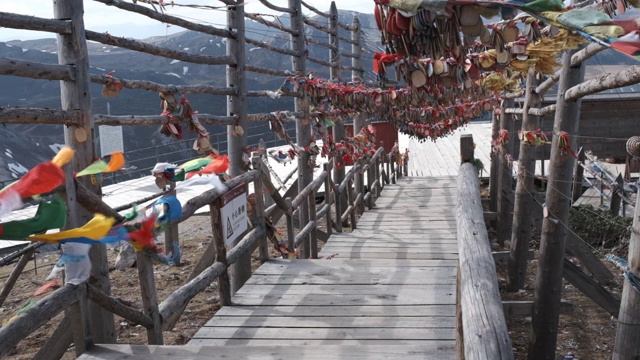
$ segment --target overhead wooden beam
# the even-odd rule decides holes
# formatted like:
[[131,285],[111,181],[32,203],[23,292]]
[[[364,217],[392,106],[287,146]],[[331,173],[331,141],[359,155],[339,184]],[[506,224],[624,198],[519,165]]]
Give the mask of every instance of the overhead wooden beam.
[[113,36],[107,33],[100,33],[87,30],[86,35],[87,40],[95,41],[104,44],[128,49],[149,54],[198,64],[215,65],[226,65],[235,64],[235,59],[230,56],[220,56],[218,57],[193,54],[182,51],[178,51],[158,46],[127,38]]
[[71,81],[75,80],[75,70],[73,66],[67,65],[50,64],[0,57],[0,75],[9,75],[36,79],[61,80]]
[[[126,115],[120,116],[98,114],[94,115],[95,125],[126,126],[157,126],[165,124],[169,121],[168,116],[158,115]],[[198,119],[201,123],[221,126],[234,125],[236,124],[236,118],[229,116],[221,116],[206,114],[198,114]]]
[[4,12],[0,12],[0,21],[1,27],[38,31],[42,31],[63,34],[71,34],[71,23],[66,20],[49,19]]
[[137,13],[159,21],[163,23],[172,24],[187,29],[211,35],[228,38],[236,37],[234,33],[228,30],[216,28],[212,26],[194,23],[162,12],[159,12],[137,4],[120,0],[93,0],[107,5],[112,6],[128,11]]
[[219,88],[207,85],[166,85],[144,80],[133,80],[115,77],[111,77],[103,75],[91,75],[91,81],[94,83],[103,84],[107,84],[114,81],[118,82],[123,85],[124,88],[131,89],[147,90],[165,93],[173,93],[178,92],[181,94],[201,94],[224,95],[232,95],[236,93],[235,89],[229,88]]
[[588,95],[611,89],[632,85],[636,84],[640,82],[640,65],[635,65],[624,70],[614,74],[606,74],[580,84],[568,89],[565,93],[564,97],[566,101],[574,101]]
[[73,126],[78,125],[81,114],[79,110],[69,110],[51,109],[35,108],[13,107],[0,107],[0,123],[9,124],[51,124]]
[[[602,51],[606,49],[606,47],[602,45],[595,43],[591,43],[584,48],[574,54],[571,59],[571,66],[575,66],[580,63]],[[560,70],[536,87],[535,92],[541,96],[543,96],[559,79],[561,70]]]

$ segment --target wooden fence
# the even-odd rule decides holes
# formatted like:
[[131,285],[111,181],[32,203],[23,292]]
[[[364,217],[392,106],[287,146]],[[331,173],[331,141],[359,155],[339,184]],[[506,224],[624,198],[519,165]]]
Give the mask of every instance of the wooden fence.
[[[151,90],[178,101],[186,94],[204,94],[227,97],[227,115],[197,114],[200,123],[227,127],[231,180],[226,183],[229,189],[241,184],[253,183],[256,195],[266,188],[270,196],[256,196],[256,212],[269,217],[286,216],[289,249],[299,248],[301,257],[317,257],[318,239],[326,239],[326,234],[318,229],[318,221],[325,218],[327,233],[342,231],[343,223],[355,228],[358,214],[372,206],[386,183],[393,182],[406,170],[406,163],[398,163],[400,154],[385,154],[381,148],[374,155],[358,160],[347,174],[333,161],[328,163],[319,177],[314,180],[308,163],[309,151],[299,150],[297,191],[288,191],[283,199],[269,179],[261,158],[252,159],[254,169],[247,172],[242,158],[247,135],[234,130],[239,126],[246,129],[247,122],[273,120],[275,114],[246,114],[247,97],[273,97],[273,91],[247,91],[244,71],[280,77],[307,75],[306,60],[330,68],[332,81],[341,81],[342,71],[350,72],[350,81],[363,83],[359,21],[356,17],[351,25],[339,22],[335,3],[327,14],[299,0],[290,0],[288,8],[278,7],[265,0],[259,1],[267,8],[289,14],[292,18],[288,27],[257,14],[245,13],[243,4],[227,0],[227,25],[224,29],[191,22],[165,12],[158,12],[139,4],[116,0],[93,0],[125,11],[132,12],[172,25],[226,39],[228,52],[223,56],[205,56],[87,30],[83,20],[83,0],[64,0],[54,3],[54,20],[0,12],[0,22],[4,27],[57,33],[59,45],[59,64],[47,64],[0,57],[0,75],[7,75],[61,81],[63,107],[59,109],[0,107],[0,124],[63,124],[68,142],[77,152],[74,165],[67,170],[67,184],[61,190],[70,200],[70,226],[80,226],[93,211],[121,219],[119,212],[132,205],[111,209],[97,195],[100,186],[74,179],[72,173],[89,165],[94,159],[93,128],[98,125],[159,126],[168,122],[167,116],[138,114],[119,116],[92,114],[90,82],[104,85],[118,82],[126,89]],[[22,339],[60,312],[65,311],[65,318],[35,358],[59,358],[73,341],[77,355],[93,342],[109,343],[115,341],[114,314],[146,327],[149,344],[163,344],[162,331],[173,327],[189,301],[218,278],[222,304],[228,304],[234,291],[244,283],[251,273],[250,255],[257,246],[262,262],[268,258],[267,229],[264,218],[259,216],[254,228],[228,251],[221,240],[217,201],[223,194],[211,189],[183,204],[183,214],[166,233],[167,250],[179,242],[176,224],[187,220],[199,208],[210,206],[213,238],[190,277],[189,282],[162,301],[156,296],[151,259],[144,253],[136,254],[144,309],[140,312],[120,303],[110,296],[105,246],[94,245],[90,256],[93,267],[91,279],[77,286],[66,285],[41,300],[31,309],[0,330],[0,356],[5,355]],[[191,85],[174,86],[143,80],[119,78],[88,74],[87,40],[190,63],[227,67],[227,86]],[[300,149],[307,147],[312,135],[309,118],[315,115],[303,101],[304,93],[303,89],[277,95],[293,97],[297,110],[286,114],[296,122],[296,140]],[[245,42],[272,52],[292,56],[291,70],[262,68],[245,63]],[[245,36],[244,23],[245,17],[290,35],[290,48],[272,46]],[[2,260],[7,263],[21,257],[19,264],[27,261],[39,243]],[[310,44],[328,49],[329,61],[311,57],[307,48]],[[337,144],[345,138],[342,121],[336,119],[332,135]],[[305,36],[307,25],[326,33],[327,42]],[[326,26],[303,16],[303,7],[327,20]],[[8,295],[22,269],[17,267],[1,294]],[[317,193],[323,186],[325,195],[324,203],[317,209],[315,202]],[[354,119],[355,134],[364,126],[364,116]],[[340,42],[351,44],[351,52],[341,50]],[[165,193],[161,192],[139,201],[148,201]],[[231,265],[235,276],[230,279],[227,271]],[[340,65],[343,58],[351,59],[349,65]],[[341,36],[340,31],[350,33],[349,37]],[[274,204],[265,209],[265,203]]]

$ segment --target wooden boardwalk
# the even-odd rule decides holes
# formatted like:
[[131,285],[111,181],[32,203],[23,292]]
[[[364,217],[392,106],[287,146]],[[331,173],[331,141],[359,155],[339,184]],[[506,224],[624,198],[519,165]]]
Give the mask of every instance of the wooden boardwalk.
[[143,346],[105,345],[96,347],[82,359],[134,358],[139,359],[190,358],[267,359],[293,358],[322,359],[454,359],[457,246],[455,213],[456,195],[456,182],[454,177],[435,178],[403,178],[397,184],[386,187],[373,210],[365,212],[353,233],[333,234],[320,252],[321,260],[271,260],[262,265],[233,297],[233,305],[224,307],[202,328],[186,346]]

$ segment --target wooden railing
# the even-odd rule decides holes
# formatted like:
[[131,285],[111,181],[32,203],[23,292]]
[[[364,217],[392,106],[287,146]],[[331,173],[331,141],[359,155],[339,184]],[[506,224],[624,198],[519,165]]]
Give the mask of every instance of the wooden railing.
[[[356,229],[358,209],[366,204],[371,210],[385,185],[395,181],[402,175],[394,154],[386,154],[381,146],[371,158],[359,159],[345,175],[341,184],[333,184],[331,172],[336,170],[333,159],[325,164],[321,173],[294,198],[283,198],[261,168],[264,164],[257,155],[252,160],[255,169],[226,182],[227,190],[220,192],[214,188],[184,203],[182,216],[171,224],[175,225],[190,218],[198,209],[208,205],[210,209],[213,239],[207,247],[187,282],[161,302],[157,298],[151,256],[144,252],[137,253],[137,264],[144,311],[139,311],[128,306],[108,295],[93,285],[94,279],[78,285],[67,284],[40,300],[31,308],[0,329],[0,357],[8,354],[17,344],[59,313],[66,311],[63,323],[67,323],[72,330],[76,354],[80,355],[93,343],[88,330],[88,299],[104,309],[146,329],[149,344],[159,345],[163,343],[162,331],[172,329],[191,299],[203,291],[214,281],[218,281],[221,302],[223,306],[231,304],[232,293],[228,268],[241,257],[251,253],[258,247],[262,263],[269,258],[265,218],[270,216],[277,207],[286,215],[289,250],[300,248],[300,258],[317,258],[319,221],[325,218],[327,234],[343,231],[343,224],[348,223],[352,229]],[[256,205],[257,223],[238,243],[227,252],[220,223],[218,199],[236,186],[253,183],[256,195]],[[109,216],[121,216],[78,184],[79,204]],[[300,230],[301,221],[295,221],[305,206],[310,218]],[[324,186],[324,202],[316,206],[316,193]],[[356,180],[363,184],[366,171],[369,192],[362,186],[356,191]],[[263,208],[266,197],[270,197],[275,205],[267,209]],[[51,348],[58,338],[53,335],[43,349]],[[343,210],[339,199],[346,194],[348,206]],[[47,358],[41,351],[35,358]],[[265,195],[263,186],[268,190]]]
[[461,135],[461,163],[458,181],[457,227],[459,257],[457,281],[457,336],[456,340],[457,359],[473,360],[494,359],[514,359],[513,351],[503,311],[502,301],[499,292],[496,270],[484,219],[479,186],[478,171],[473,162],[473,138],[469,135]]

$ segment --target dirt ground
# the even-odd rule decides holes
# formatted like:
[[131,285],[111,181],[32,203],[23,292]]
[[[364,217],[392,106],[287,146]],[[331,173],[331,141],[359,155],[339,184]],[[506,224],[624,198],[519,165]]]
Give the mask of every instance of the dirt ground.
[[[182,264],[178,268],[160,264],[153,265],[158,296],[161,301],[174,291],[187,282],[189,276],[212,237],[209,216],[194,216],[179,226],[182,248]],[[173,330],[164,332],[164,342],[168,345],[185,345],[199,329],[211,318],[220,307],[216,281],[203,292],[199,294],[191,301]],[[35,262],[31,262],[20,277],[12,291],[0,309],[0,324],[9,319],[27,303],[39,286],[34,283],[45,279],[59,257],[57,253],[38,254]],[[139,311],[143,310],[139,286],[137,268],[131,268],[123,271],[115,270],[110,271],[111,291],[112,298],[118,298],[126,304]],[[60,314],[54,318],[20,343],[6,359],[24,360],[31,359],[51,335],[64,316]],[[131,324],[115,314],[117,342],[131,344],[147,344],[146,330],[140,325]],[[0,267],[0,284],[4,282],[15,265]],[[109,251],[109,264],[113,267],[118,252],[114,249]],[[252,263],[254,270],[260,265],[257,250],[252,256]],[[62,359],[75,359],[73,344]],[[282,232],[286,234],[286,224],[282,221],[276,225]],[[322,219],[319,225],[320,230],[326,228]],[[271,248],[271,257],[279,256]],[[34,297],[35,301],[46,295]],[[318,247],[323,246],[320,241]]]

